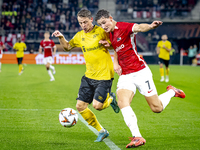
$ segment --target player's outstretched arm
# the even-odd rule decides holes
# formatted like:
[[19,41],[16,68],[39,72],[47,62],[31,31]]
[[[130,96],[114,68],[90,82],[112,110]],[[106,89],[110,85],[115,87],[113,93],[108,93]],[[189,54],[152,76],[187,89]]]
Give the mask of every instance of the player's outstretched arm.
[[69,43],[65,38],[62,33],[61,33],[57,30],[51,35],[59,38],[59,41],[61,45],[65,51],[70,51],[72,47],[71,47]]
[[146,32],[152,29],[154,29],[161,25],[162,25],[163,22],[161,21],[154,21],[150,24],[144,24],[146,23],[139,24],[135,24],[133,30],[133,32]]

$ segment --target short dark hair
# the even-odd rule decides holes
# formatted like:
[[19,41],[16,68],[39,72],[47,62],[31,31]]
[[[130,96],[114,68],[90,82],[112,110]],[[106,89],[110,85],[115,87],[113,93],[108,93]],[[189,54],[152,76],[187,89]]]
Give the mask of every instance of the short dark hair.
[[91,11],[90,11],[87,9],[82,9],[77,13],[77,17],[83,17],[92,18],[92,16]]
[[102,17],[107,18],[109,18],[111,16],[109,12],[110,11],[104,10],[106,9],[102,9],[98,11],[95,17],[95,21],[96,21],[102,18]]

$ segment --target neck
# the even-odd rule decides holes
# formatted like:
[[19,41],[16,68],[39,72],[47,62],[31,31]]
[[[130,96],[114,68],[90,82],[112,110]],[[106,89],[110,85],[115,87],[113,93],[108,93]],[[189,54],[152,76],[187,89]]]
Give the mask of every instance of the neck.
[[111,30],[111,32],[113,32],[117,23],[117,22],[113,20],[113,26]]
[[93,30],[94,26],[93,23],[92,25],[88,31],[84,33],[88,33]]

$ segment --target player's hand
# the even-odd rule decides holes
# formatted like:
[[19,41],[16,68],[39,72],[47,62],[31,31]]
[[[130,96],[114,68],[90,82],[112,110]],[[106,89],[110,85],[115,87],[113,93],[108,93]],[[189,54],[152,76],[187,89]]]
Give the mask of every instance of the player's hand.
[[114,71],[120,76],[122,73],[122,69],[120,65],[118,64],[114,64]]
[[53,52],[52,55],[55,56],[55,52]]
[[153,21],[150,26],[151,26],[152,29],[154,29],[161,25],[162,25],[163,22],[161,21]]
[[98,42],[106,47],[110,47],[110,45],[108,41],[104,40],[101,40]]
[[52,34],[52,38],[54,36],[59,38],[63,38],[64,37],[62,33],[61,33],[57,30],[53,33]]

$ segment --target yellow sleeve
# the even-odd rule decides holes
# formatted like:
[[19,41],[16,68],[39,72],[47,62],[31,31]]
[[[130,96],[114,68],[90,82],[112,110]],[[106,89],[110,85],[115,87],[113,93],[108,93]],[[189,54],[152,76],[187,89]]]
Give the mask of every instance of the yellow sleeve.
[[13,49],[16,49],[16,42],[13,47]]
[[72,48],[76,47],[80,47],[80,43],[79,45],[80,42],[78,41],[81,41],[80,36],[79,37],[80,32],[78,32],[78,33],[74,35],[74,36],[69,42],[69,43]]
[[100,32],[102,36],[102,40],[104,40],[108,41],[108,42],[111,46],[107,48],[109,49],[113,49],[109,36],[109,33],[107,33],[101,28],[100,27]]
[[159,41],[157,45],[157,47],[159,47],[160,49],[161,45],[161,41]]
[[24,44],[24,49],[28,48],[27,47],[25,43]]
[[167,48],[170,49],[171,49],[172,45],[171,47],[171,42],[168,41],[168,43]]

